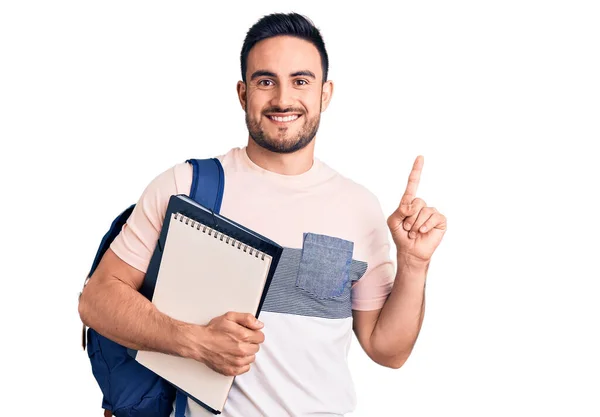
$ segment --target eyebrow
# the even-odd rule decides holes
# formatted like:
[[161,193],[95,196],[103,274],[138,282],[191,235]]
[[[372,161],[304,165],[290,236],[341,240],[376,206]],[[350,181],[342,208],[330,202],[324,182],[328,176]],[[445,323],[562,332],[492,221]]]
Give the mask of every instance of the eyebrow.
[[303,76],[312,77],[310,78],[316,79],[316,77],[314,73],[308,70],[303,70],[291,74],[292,77]]
[[276,77],[276,74],[272,72],[264,70],[257,70],[259,71],[255,71],[251,76],[251,80],[253,80],[256,78],[264,76],[272,77]]
[[[270,71],[264,70],[257,70],[252,74],[250,79],[253,80],[259,77],[265,76],[270,77],[276,78],[277,76],[276,74]],[[291,74],[291,77],[304,76],[310,77],[314,79],[316,79],[316,77],[314,73],[308,70],[300,70],[302,71],[298,71]]]

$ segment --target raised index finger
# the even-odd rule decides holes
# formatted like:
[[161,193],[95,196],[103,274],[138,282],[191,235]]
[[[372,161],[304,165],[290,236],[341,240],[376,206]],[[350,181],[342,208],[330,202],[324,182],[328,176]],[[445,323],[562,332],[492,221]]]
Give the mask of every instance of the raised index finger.
[[420,179],[421,173],[424,163],[424,156],[418,155],[413,165],[408,181],[406,190],[401,200],[401,204],[410,204],[415,199]]

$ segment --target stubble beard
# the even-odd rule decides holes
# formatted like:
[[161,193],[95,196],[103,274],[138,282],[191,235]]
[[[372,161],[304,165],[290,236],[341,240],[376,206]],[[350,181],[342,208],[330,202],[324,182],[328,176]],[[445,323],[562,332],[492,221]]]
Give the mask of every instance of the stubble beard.
[[[286,110],[290,112],[300,113],[304,119],[303,124],[298,133],[290,137],[288,133],[288,127],[278,127],[278,137],[274,138],[265,133],[261,122],[262,118],[258,120],[251,119],[247,111],[245,118],[248,131],[250,136],[258,145],[267,150],[276,153],[293,153],[306,147],[315,137],[319,127],[320,121],[320,113],[311,119],[307,119],[305,112],[296,112],[292,110]],[[270,109],[264,113],[284,113],[287,111],[282,111],[278,109]]]

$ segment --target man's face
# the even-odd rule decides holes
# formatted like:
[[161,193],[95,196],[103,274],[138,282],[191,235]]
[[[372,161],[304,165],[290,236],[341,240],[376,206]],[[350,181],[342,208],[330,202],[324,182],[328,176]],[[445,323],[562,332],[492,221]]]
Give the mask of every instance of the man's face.
[[246,79],[246,83],[238,82],[238,92],[241,103],[246,113],[246,122],[250,136],[258,145],[272,152],[291,153],[303,148],[313,140],[319,127],[320,113],[328,106],[333,86],[331,82],[322,83],[323,76],[320,56],[316,47],[308,41],[288,36],[279,36],[261,41],[252,48],[248,56]]

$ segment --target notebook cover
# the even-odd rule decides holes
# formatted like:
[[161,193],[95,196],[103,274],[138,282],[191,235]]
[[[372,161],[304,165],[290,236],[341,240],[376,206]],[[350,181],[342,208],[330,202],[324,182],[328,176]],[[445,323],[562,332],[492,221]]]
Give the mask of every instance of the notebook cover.
[[[275,242],[244,226],[201,205],[186,195],[171,195],[168,205],[160,235],[151,259],[140,291],[147,299],[152,300],[153,295],[160,267],[162,256],[167,238],[171,215],[175,213],[179,213],[213,229],[223,233],[272,257],[264,288],[255,316],[258,318],[283,250],[281,246]],[[220,414],[220,410],[215,410],[200,400],[186,393],[193,400],[213,414]],[[128,349],[130,355],[135,358],[137,354],[136,350]]]

